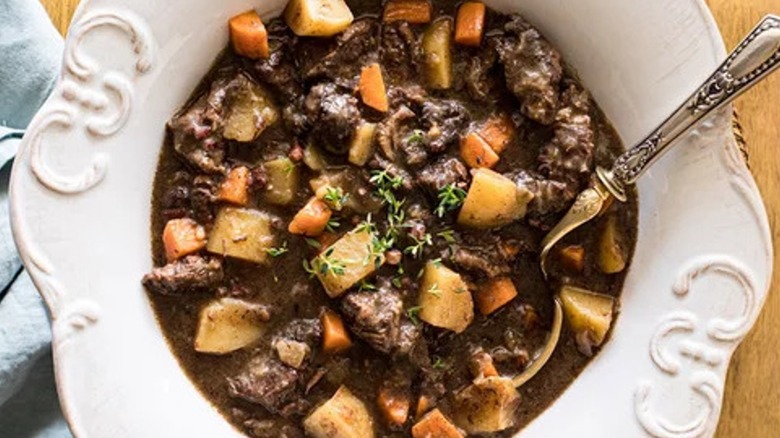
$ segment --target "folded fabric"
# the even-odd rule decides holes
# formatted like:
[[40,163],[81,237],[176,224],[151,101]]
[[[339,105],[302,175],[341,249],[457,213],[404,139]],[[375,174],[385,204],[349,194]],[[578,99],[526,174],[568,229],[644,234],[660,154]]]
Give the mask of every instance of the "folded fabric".
[[70,437],[69,432],[60,411],[53,378],[50,342],[50,324],[45,306],[23,268],[12,239],[8,211],[8,182],[12,159],[16,152],[24,129],[49,94],[57,75],[62,51],[62,41],[38,0],[0,0],[0,52],[4,61],[0,64],[0,437]]

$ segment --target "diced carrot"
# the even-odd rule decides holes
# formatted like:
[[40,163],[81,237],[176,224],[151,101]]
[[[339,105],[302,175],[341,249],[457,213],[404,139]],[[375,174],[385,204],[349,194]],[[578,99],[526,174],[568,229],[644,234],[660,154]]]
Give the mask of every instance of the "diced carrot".
[[423,394],[418,399],[415,411],[415,419],[419,420],[426,413],[431,409],[432,405],[432,401],[430,397]]
[[312,198],[301,210],[297,212],[288,227],[288,231],[293,234],[297,234],[312,237],[317,237],[323,233],[332,214],[330,208],[322,201],[316,198]]
[[474,296],[478,309],[482,315],[489,315],[508,303],[518,295],[517,291],[511,279],[505,277],[492,280],[480,287]]
[[172,261],[184,256],[198,251],[202,249],[206,246],[206,234],[205,229],[192,219],[186,218],[168,220],[163,232],[163,241],[166,254],[168,261]]
[[381,413],[389,425],[398,427],[402,426],[406,423],[409,413],[411,403],[408,395],[389,387],[381,387],[377,396],[377,402]]
[[561,249],[559,253],[560,261],[564,268],[570,271],[578,273],[583,271],[584,267],[584,262],[585,250],[583,246],[579,245],[570,245]]
[[223,201],[243,206],[247,204],[249,200],[250,170],[244,166],[239,166],[231,170],[221,185],[218,196]]
[[254,10],[235,16],[229,20],[230,37],[233,49],[238,54],[253,59],[268,58],[270,54],[267,31],[259,15]]
[[515,132],[515,128],[508,114],[494,115],[487,120],[478,133],[491,147],[497,154],[501,154],[512,140]]
[[323,351],[327,353],[334,354],[347,350],[352,346],[352,342],[341,318],[339,315],[329,310],[325,310],[321,316],[321,321],[323,333]]
[[384,9],[383,18],[383,22],[401,21],[406,21],[413,24],[423,24],[431,22],[432,10],[432,5],[426,0],[389,0]]
[[462,138],[460,146],[460,155],[466,164],[473,168],[492,168],[498,163],[499,157],[489,145],[477,133],[471,132]]
[[372,63],[362,69],[359,81],[359,89],[362,100],[366,105],[381,112],[387,112],[389,107],[388,99],[380,65],[377,63]]
[[497,377],[499,374],[494,364],[493,359],[489,354],[483,351],[480,351],[472,356],[469,365],[470,370],[475,378],[486,377]]
[[467,46],[472,46],[476,47],[480,45],[484,29],[485,15],[486,8],[484,4],[480,2],[465,2],[459,8],[457,15],[454,41],[459,44]]
[[412,438],[462,438],[466,436],[449,420],[443,415],[439,409],[435,409],[427,414],[417,423],[412,428]]

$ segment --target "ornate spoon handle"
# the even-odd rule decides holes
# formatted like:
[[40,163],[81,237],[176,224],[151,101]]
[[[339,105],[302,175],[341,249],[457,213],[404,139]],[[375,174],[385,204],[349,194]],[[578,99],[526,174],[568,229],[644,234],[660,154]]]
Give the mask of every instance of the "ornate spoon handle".
[[598,176],[612,194],[621,201],[626,201],[625,186],[632,184],[684,134],[699,123],[703,118],[731,102],[780,66],[780,17],[768,15],[761,21],[693,95],[688,99],[667,119],[646,138],[640,143],[620,156],[615,162],[611,170],[598,168]]

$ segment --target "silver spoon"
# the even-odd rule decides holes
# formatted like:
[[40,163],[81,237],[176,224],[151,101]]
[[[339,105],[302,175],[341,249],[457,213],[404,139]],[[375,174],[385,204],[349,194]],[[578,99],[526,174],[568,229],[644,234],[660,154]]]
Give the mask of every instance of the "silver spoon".
[[[543,239],[540,259],[542,270],[547,277],[546,262],[550,251],[564,236],[598,216],[611,197],[623,202],[627,200],[627,187],[634,184],[645,172],[685,134],[697,126],[708,116],[731,102],[780,67],[780,17],[768,15],[753,29],[705,82],[673,113],[643,140],[616,159],[611,169],[597,168],[597,178],[592,187],[579,194],[573,205],[564,217]],[[551,334],[546,345],[539,353],[534,363],[525,371],[514,378],[515,385],[520,386],[531,378],[542,368],[553,352],[560,337],[563,315],[560,299],[556,294],[554,298],[554,319]]]

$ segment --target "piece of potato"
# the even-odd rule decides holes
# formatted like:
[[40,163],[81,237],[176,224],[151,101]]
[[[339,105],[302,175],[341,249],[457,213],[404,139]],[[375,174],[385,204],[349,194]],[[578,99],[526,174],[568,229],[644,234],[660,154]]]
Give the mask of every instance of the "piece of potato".
[[349,150],[348,158],[349,162],[357,166],[364,166],[370,157],[373,151],[374,140],[376,131],[376,124],[366,122],[357,127],[357,131]]
[[581,335],[586,332],[595,346],[599,346],[603,343],[612,323],[614,307],[614,298],[610,296],[596,293],[580,288],[572,286],[562,286],[560,293],[560,297],[566,319],[575,335]]
[[418,304],[421,308],[419,315],[420,319],[434,326],[450,330],[459,333],[463,332],[472,322],[474,315],[474,306],[472,296],[465,282],[459,274],[437,262],[428,262],[425,267],[420,286]]
[[325,157],[319,147],[313,144],[309,144],[304,148],[303,159],[304,164],[312,170],[316,172],[320,172],[325,170],[329,165]]
[[522,219],[525,215],[528,203],[532,200],[534,195],[530,191],[519,187],[510,179],[489,169],[481,168],[472,171],[473,179],[466,198],[458,216],[458,224],[474,228],[495,228],[505,226],[516,220]]
[[225,354],[240,349],[253,343],[260,339],[265,332],[265,323],[268,318],[268,313],[264,306],[233,298],[226,297],[211,302],[200,311],[199,322],[193,348],[200,353]]
[[[384,254],[375,254],[372,250],[375,237],[372,233],[366,230],[357,231],[357,229],[348,233],[322,252],[318,257],[311,261],[311,265],[330,298],[338,297],[351,287],[377,270],[385,261]],[[324,274],[321,269],[323,265],[335,266],[339,269],[326,269]]]
[[296,165],[290,159],[285,157],[266,162],[264,165],[266,171],[267,181],[266,191],[263,198],[270,203],[283,206],[291,203],[294,199],[299,187],[299,171]]
[[307,36],[330,37],[345,30],[352,22],[354,18],[352,12],[343,0],[290,0],[284,12],[284,17],[287,24],[297,36]]
[[431,88],[438,89],[447,89],[451,88],[453,83],[452,66],[451,42],[453,29],[453,23],[451,18],[439,18],[429,25],[424,34],[422,40],[422,46],[425,59],[424,70],[427,83]]
[[269,93],[258,84],[243,75],[239,75],[232,83],[236,84],[236,88],[231,88],[228,96],[229,102],[229,111],[224,122],[223,134],[224,138],[241,142],[249,142],[255,140],[267,128],[275,123],[279,118],[279,113]]
[[206,248],[210,252],[217,254],[259,263],[265,263],[269,258],[266,250],[274,246],[274,235],[271,228],[271,218],[266,214],[257,210],[231,207],[222,207],[218,213],[211,231]]
[[607,274],[613,274],[621,272],[626,268],[626,256],[623,247],[623,239],[618,228],[618,221],[616,215],[608,217],[599,241],[599,251],[598,264],[600,269]]
[[412,438],[464,438],[465,436],[454,424],[443,415],[439,409],[434,409],[427,414],[412,427]]
[[515,411],[520,401],[520,396],[515,387],[511,378],[501,377],[488,377],[475,380],[473,384],[464,389],[455,396],[455,409],[454,420],[456,424],[470,434],[495,433],[514,426]]
[[280,339],[275,342],[273,346],[276,351],[280,361],[291,367],[298,369],[302,366],[304,361],[311,351],[310,347],[306,343],[287,339]]
[[375,436],[374,427],[374,422],[364,403],[352,394],[347,387],[341,386],[331,398],[317,408],[304,420],[303,425],[308,435],[317,438],[371,438]]

